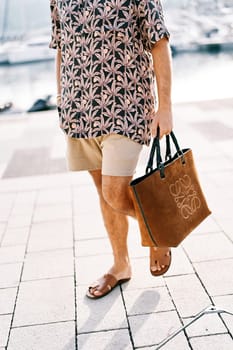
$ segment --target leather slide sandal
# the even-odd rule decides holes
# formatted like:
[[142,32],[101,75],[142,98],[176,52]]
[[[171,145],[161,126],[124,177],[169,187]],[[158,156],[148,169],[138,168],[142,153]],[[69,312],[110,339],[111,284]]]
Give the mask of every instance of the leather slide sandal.
[[[165,252],[162,248],[162,250],[158,249],[159,250],[154,250],[152,247],[150,250],[150,271],[153,276],[160,276],[166,273],[168,270],[171,264],[172,257],[171,253],[171,249],[167,248],[166,248]],[[155,266],[157,263],[158,261],[162,269],[153,271],[152,266]]]
[[[131,279],[129,278],[128,278],[117,280],[113,275],[109,274],[105,274],[105,275],[92,284],[88,289],[87,294],[86,292],[87,297],[91,298],[92,299],[98,299],[103,297],[110,293],[115,287],[129,281]],[[95,295],[94,293],[95,291],[98,291],[102,294],[98,295]]]

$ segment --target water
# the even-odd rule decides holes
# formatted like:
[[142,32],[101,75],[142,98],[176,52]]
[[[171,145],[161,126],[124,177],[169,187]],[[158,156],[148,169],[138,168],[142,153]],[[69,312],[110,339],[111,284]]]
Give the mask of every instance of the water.
[[[233,97],[231,82],[229,77],[233,75],[233,53],[229,52],[223,52],[218,54],[198,53],[189,53],[176,56],[173,61],[174,71],[173,98],[174,102],[201,100],[218,98]],[[56,89],[54,61],[40,63],[28,64],[13,66],[0,66],[0,103],[8,101],[13,101],[14,105],[23,109],[27,109],[38,98],[48,94],[55,94]],[[43,29],[49,33],[50,29],[49,0],[21,0],[21,6],[18,6],[18,0],[0,0],[0,36],[11,37],[17,34],[22,35],[26,33],[34,34],[36,29],[40,31]],[[203,20],[204,24],[221,9],[225,6],[231,11],[233,8],[233,0],[163,0],[168,27],[172,32],[172,37],[175,37],[175,29],[182,38],[178,37],[179,40],[185,37],[190,37],[193,33],[180,22],[182,15],[175,17],[173,13],[180,14],[179,10],[185,9],[186,13],[198,12],[207,13]],[[7,14],[7,21],[4,21],[4,14]],[[6,13],[6,2],[8,6]]]
[[[223,98],[233,98],[232,84],[233,68],[233,53],[222,52],[217,54],[197,53],[178,55],[173,60],[174,79],[173,88],[173,102],[179,102],[194,101]],[[6,101],[13,101],[15,106],[26,109],[38,98],[48,94],[56,94],[55,66],[53,61],[47,62],[14,66],[0,66],[0,103]]]
[[46,95],[51,95],[55,94],[56,89],[55,78],[55,66],[53,61],[49,61],[47,62],[43,62],[31,64],[26,64],[11,66],[0,66],[0,104],[8,101],[12,101],[15,107],[19,108],[24,110],[29,108],[36,99],[42,97]]
[[186,54],[175,57],[173,61],[174,71],[173,98],[174,102],[179,102],[196,101],[229,98],[233,98],[232,80],[233,74],[233,52],[221,52],[217,54],[201,53],[194,53]]

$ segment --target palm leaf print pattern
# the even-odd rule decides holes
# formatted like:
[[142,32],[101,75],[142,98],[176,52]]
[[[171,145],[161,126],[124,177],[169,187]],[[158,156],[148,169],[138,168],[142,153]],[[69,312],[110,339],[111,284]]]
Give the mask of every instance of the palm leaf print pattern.
[[141,144],[148,144],[150,140],[149,126],[155,111],[155,85],[152,60],[150,52],[153,44],[164,37],[169,38],[169,33],[165,27],[162,9],[160,1],[152,0],[50,0],[52,28],[51,48],[60,49],[62,53],[61,74],[61,87],[62,91],[61,106],[59,110],[60,126],[68,136],[76,138],[90,138],[112,133],[124,135]]

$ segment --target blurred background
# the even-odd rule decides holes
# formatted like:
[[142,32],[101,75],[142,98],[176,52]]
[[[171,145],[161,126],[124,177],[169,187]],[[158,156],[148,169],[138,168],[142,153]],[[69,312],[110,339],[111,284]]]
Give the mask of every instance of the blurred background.
[[[233,68],[233,0],[162,0],[167,26],[171,33],[171,42],[174,59],[174,85],[173,98],[174,102],[199,101],[220,98],[228,98],[233,96],[232,80]],[[28,110],[37,99],[54,94],[55,90],[54,59],[54,51],[48,48],[50,37],[50,13],[48,0],[21,0],[19,5],[19,0],[0,0],[0,94],[1,116],[8,112],[15,112]]]

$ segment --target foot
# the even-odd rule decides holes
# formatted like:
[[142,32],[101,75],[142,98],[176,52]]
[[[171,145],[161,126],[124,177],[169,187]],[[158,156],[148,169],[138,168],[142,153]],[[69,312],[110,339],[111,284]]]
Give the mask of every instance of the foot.
[[87,292],[86,295],[90,298],[95,299],[100,298],[106,295],[112,291],[115,287],[130,280],[131,278],[131,268],[129,265],[120,271],[116,266],[114,266],[109,270],[107,274],[106,274],[96,281],[89,287]]
[[151,247],[150,250],[150,271],[153,276],[160,276],[167,272],[170,266],[171,262],[171,249],[169,248],[159,248]]

